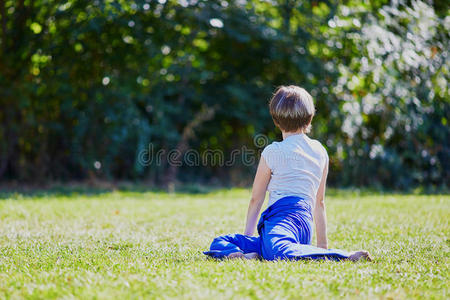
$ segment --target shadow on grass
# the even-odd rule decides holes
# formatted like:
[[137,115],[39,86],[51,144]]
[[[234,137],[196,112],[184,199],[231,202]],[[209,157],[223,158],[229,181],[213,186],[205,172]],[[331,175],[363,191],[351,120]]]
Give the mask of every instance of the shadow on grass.
[[[207,194],[226,189],[231,189],[234,187],[228,186],[205,185],[199,184],[179,184],[174,189],[170,190],[155,186],[145,184],[141,182],[75,182],[70,183],[56,183],[41,185],[32,185],[13,183],[7,183],[0,185],[0,200],[15,198],[38,198],[79,195],[86,196],[96,196],[113,192],[151,193],[172,194],[188,194],[192,195],[199,194]],[[327,188],[327,197],[352,198],[372,195],[426,195],[449,194],[448,188],[419,187],[405,191],[383,189],[366,187],[362,188],[352,187],[344,188]]]
[[210,186],[194,184],[180,184],[170,191],[164,188],[138,183],[123,182],[119,183],[107,182],[78,182],[76,183],[60,183],[46,184],[41,186],[35,185],[23,185],[15,183],[11,184],[4,184],[0,185],[0,200],[22,197],[29,198],[37,198],[80,195],[85,196],[96,196],[113,192],[155,193],[194,194],[208,194],[218,190],[232,187],[218,186]]

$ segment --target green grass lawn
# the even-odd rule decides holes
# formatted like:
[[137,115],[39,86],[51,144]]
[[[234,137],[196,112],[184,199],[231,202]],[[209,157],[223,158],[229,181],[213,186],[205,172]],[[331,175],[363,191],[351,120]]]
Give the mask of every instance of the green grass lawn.
[[0,200],[0,298],[132,298],[181,298],[185,299],[236,298],[254,298],[277,299],[348,297],[346,298],[448,298],[450,229],[449,225],[450,195],[429,196],[388,194],[382,195],[331,191],[327,198],[328,229],[329,247],[349,250],[368,249],[375,258],[375,262],[293,261],[274,262],[237,260],[217,261],[206,258],[202,253],[216,235],[243,231],[250,191],[241,189],[215,191],[204,194],[169,194],[154,192],[107,192],[95,194],[75,193],[44,193],[27,195],[15,194],[3,195]]

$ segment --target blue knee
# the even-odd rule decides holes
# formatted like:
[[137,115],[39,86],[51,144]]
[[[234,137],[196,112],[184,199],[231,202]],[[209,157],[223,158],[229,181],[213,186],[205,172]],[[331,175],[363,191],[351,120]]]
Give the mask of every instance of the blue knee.
[[287,259],[291,257],[292,255],[294,244],[296,244],[296,241],[292,241],[288,238],[282,237],[277,238],[273,237],[266,239],[268,238],[262,240],[262,255],[264,259],[269,260],[276,260]]

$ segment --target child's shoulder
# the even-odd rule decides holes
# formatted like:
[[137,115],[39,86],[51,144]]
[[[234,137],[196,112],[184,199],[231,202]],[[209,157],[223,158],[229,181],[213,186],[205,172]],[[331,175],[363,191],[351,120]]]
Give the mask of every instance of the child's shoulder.
[[307,137],[307,139],[309,142],[310,146],[318,151],[322,152],[323,153],[327,154],[327,150],[326,149],[323,145],[319,140],[313,139],[309,137]]
[[269,144],[263,149],[263,153],[272,153],[279,152],[283,147],[283,141],[273,141],[273,142]]
[[316,153],[326,156],[328,156],[327,150],[324,146],[319,140],[313,139],[304,134],[303,141],[299,144],[294,144],[290,143],[285,140],[281,141],[275,141],[269,144],[263,149],[262,154],[265,155],[272,155],[286,151],[292,150],[292,147],[299,147],[304,148],[304,151]]
[[325,163],[323,164],[328,164],[329,158],[327,151],[323,144],[319,141],[314,139],[308,138],[310,141],[311,148],[314,150],[312,151],[316,153],[321,157],[321,161]]

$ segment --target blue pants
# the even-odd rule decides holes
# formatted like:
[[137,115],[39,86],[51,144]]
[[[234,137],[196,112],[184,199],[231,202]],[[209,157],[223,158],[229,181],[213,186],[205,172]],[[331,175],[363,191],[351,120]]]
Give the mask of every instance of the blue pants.
[[349,253],[341,250],[319,248],[311,245],[312,230],[313,220],[311,210],[311,206],[303,199],[299,197],[290,196],[280,199],[270,206],[262,213],[257,226],[259,237],[250,236],[239,234],[233,234],[221,236],[214,239],[209,250],[203,253],[209,256],[220,259],[226,257],[231,253],[238,252],[244,253],[257,252],[261,258],[268,260],[289,259],[300,259],[304,258],[317,259],[322,259],[327,258],[337,260],[349,257]]

